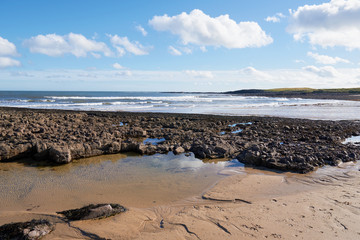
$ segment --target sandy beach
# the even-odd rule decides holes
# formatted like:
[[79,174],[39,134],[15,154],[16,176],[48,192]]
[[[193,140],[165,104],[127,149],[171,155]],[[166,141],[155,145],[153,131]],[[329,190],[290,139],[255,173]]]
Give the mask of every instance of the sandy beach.
[[[3,123],[1,152],[2,202],[0,224],[29,221],[33,219],[45,219],[52,223],[55,229],[43,239],[264,239],[357,239],[360,235],[357,225],[360,218],[359,164],[355,163],[359,155],[358,144],[343,144],[345,139],[358,134],[359,121],[324,121],[263,117],[239,117],[204,115],[110,112],[87,112],[48,110],[36,110],[1,108]],[[104,219],[69,221],[56,212],[100,203],[114,203],[124,205],[126,212]],[[226,164],[232,165],[241,162],[246,164],[229,169]],[[213,170],[199,171],[203,166],[214,166]]]
[[35,209],[31,211],[17,212],[2,212],[1,222],[9,219],[22,221],[41,217],[57,223],[54,231],[43,239],[221,239],[318,239],[322,238],[331,239],[357,239],[360,234],[358,226],[360,211],[360,194],[359,187],[360,179],[359,164],[351,163],[340,167],[323,169],[315,173],[305,175],[286,173],[279,173],[255,169],[249,169],[247,174],[233,175],[222,180],[202,194],[185,199],[169,205],[163,205],[147,208],[140,208],[130,207],[127,212],[110,218],[98,220],[88,220],[66,223],[55,212],[39,212]]
[[[234,176],[226,179],[217,184],[214,188],[205,193],[205,196],[211,197],[215,200],[176,206],[162,206],[152,209],[133,209],[124,215],[105,220],[100,223],[88,222],[78,222],[76,226],[105,238],[118,239],[249,239],[358,239],[360,234],[358,227],[359,215],[359,170],[335,177],[327,177],[319,179],[302,187],[310,189],[295,191],[286,184],[299,184],[285,182],[283,176],[253,175],[246,177]],[[126,222],[125,226],[120,222]]]

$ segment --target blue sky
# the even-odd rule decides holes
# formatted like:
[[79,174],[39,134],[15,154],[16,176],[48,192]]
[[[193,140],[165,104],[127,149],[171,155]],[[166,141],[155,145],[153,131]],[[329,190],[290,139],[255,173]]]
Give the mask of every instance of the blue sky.
[[1,0],[0,8],[0,90],[65,90],[146,91],[220,91],[255,88],[300,87],[328,88],[335,87],[356,87],[360,85],[360,0],[297,1],[293,0],[215,1],[159,1],[92,1],[88,0],[68,1],[21,1]]

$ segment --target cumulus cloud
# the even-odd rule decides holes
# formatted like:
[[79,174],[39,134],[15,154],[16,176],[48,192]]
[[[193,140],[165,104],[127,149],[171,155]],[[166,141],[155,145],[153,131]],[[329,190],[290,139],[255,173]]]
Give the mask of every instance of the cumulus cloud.
[[22,64],[17,60],[13,59],[9,57],[0,57],[0,68],[5,68],[10,67],[19,66]]
[[214,18],[207,15],[200,10],[196,9],[188,14],[184,12],[175,16],[162,15],[164,16],[155,16],[148,22],[156,31],[168,31],[175,35],[178,35],[184,45],[191,44],[202,46],[213,46],[218,47],[222,46],[230,49],[234,48],[261,47],[267,45],[273,42],[273,39],[262,30],[258,23],[254,22],[240,22],[238,23],[230,18],[229,15],[221,15]]
[[325,77],[332,78],[336,77],[338,74],[338,72],[334,67],[330,66],[319,67],[313,66],[307,66],[302,69],[304,70],[313,73],[321,77]]
[[120,37],[117,35],[111,36],[113,35],[108,35],[110,38],[110,40],[113,45],[117,50],[119,56],[122,56],[127,52],[131,53],[135,55],[145,55],[149,54],[148,49],[136,41],[131,43],[127,37]]
[[211,71],[201,71],[191,70],[187,70],[183,72],[189,76],[197,78],[214,78],[214,77]]
[[32,53],[39,53],[55,57],[61,56],[65,54],[71,54],[77,57],[86,57],[90,53],[95,57],[99,57],[101,52],[105,56],[111,56],[112,53],[105,43],[92,40],[88,39],[80,34],[70,33],[62,36],[56,34],[38,35],[24,41],[24,45],[29,48]]
[[124,69],[124,67],[118,63],[115,63],[111,66],[114,66],[112,67],[119,70],[120,69]]
[[136,27],[136,31],[137,29],[143,36],[147,36],[148,33],[147,32],[141,25],[137,25]]
[[349,60],[338,57],[333,57],[325,55],[320,55],[317,53],[308,52],[307,55],[312,58],[315,59],[316,62],[321,64],[332,65],[339,63],[350,63],[350,61]]
[[318,45],[324,47],[343,46],[350,50],[355,49],[360,49],[360,1],[358,0],[331,0],[330,2],[317,5],[305,5],[300,7],[296,10],[290,10],[290,24],[288,28],[288,31],[293,34],[295,40],[303,40],[307,38],[312,45]]
[[20,66],[21,64],[19,61],[12,58],[11,57],[19,55],[18,54],[16,48],[16,46],[12,43],[8,41],[8,40],[1,37],[0,38],[0,68],[5,68],[9,67]]
[[270,22],[277,23],[281,21],[281,17],[282,18],[286,17],[281,13],[278,13],[273,16],[267,16],[269,17],[265,18],[265,21]]
[[0,56],[16,56],[17,54],[16,46],[12,43],[8,41],[8,40],[1,37],[0,38]]

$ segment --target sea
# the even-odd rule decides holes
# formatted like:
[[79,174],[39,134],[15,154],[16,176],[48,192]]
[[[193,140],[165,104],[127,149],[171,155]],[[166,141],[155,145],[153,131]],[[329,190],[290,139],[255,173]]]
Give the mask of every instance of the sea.
[[0,106],[5,107],[11,107],[41,109],[87,110],[96,111],[119,111],[142,112],[183,113],[209,114],[222,115],[243,115],[270,116],[296,118],[331,120],[360,120],[360,102],[354,101],[291,98],[287,98],[252,96],[244,96],[216,93],[191,93],[169,92],[99,92],[77,91],[0,91]]

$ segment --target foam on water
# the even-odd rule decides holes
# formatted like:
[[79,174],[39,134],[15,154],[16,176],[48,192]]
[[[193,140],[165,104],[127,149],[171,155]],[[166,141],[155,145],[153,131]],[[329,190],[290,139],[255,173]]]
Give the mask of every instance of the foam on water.
[[316,119],[339,120],[360,120],[360,116],[358,113],[360,109],[360,102],[316,99],[286,98],[275,98],[252,96],[245,96],[229,95],[209,93],[171,93],[149,92],[32,92],[0,91],[0,106],[45,109],[91,110],[100,111],[126,111],[149,112],[180,113],[192,113],[226,115],[248,115],[271,116]]

